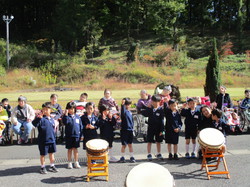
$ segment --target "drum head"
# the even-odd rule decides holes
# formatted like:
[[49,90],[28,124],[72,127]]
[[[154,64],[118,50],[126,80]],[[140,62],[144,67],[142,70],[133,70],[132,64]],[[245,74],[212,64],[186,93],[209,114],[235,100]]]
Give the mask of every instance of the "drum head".
[[92,150],[103,150],[108,148],[108,142],[106,140],[100,139],[91,139],[93,140],[89,140],[86,144],[86,147]]
[[217,129],[213,128],[206,128],[202,130],[201,130],[199,134],[199,139],[200,143],[211,147],[220,147],[225,142],[225,138],[222,132]]
[[126,187],[150,187],[154,186],[158,187],[173,187],[174,185],[174,181],[173,177],[167,169],[160,165],[155,163],[143,163],[134,167],[128,174],[126,180]]

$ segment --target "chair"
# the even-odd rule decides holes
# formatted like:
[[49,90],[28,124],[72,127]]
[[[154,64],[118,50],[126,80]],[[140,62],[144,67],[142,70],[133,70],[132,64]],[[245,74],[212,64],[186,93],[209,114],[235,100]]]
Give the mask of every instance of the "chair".
[[[30,135],[31,136],[30,140],[31,138],[31,143],[33,143],[33,139],[36,138],[36,133],[35,128],[33,125],[32,128]],[[10,136],[10,141],[12,145],[13,143],[13,138],[15,134],[12,128],[11,129]],[[17,134],[16,133],[17,141],[19,140],[19,135]],[[21,130],[24,131],[24,127],[22,125]]]
[[[229,172],[228,169],[224,155],[222,149],[214,150],[209,150],[209,148],[202,148],[203,159],[202,162],[201,171],[204,167],[206,170],[206,171],[208,179],[210,179],[212,174],[213,175],[226,174],[228,179],[230,178]],[[210,172],[209,167],[215,167],[215,169],[218,169],[219,165],[221,161],[221,158],[223,163],[225,171],[211,171]],[[208,164],[206,158],[217,157],[217,163],[215,164]]]
[[[90,181],[90,177],[99,176],[106,176],[106,181],[110,180],[109,179],[108,164],[108,154],[106,154],[99,156],[95,156],[88,154],[87,155],[88,168],[87,171],[87,177],[86,181],[88,182]],[[101,163],[93,163],[90,161],[95,160],[101,161]]]

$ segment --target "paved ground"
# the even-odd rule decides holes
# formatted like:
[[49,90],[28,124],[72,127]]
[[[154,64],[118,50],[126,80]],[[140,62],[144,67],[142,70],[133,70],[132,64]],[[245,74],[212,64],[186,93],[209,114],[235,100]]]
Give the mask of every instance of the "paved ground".
[[[39,174],[39,153],[36,145],[21,145],[4,146],[0,147],[0,186],[6,186],[10,187],[15,186],[48,186],[53,184],[53,186],[81,186],[104,187],[109,186],[116,187],[120,187],[124,186],[124,182],[129,171],[135,166],[146,161],[146,143],[136,142],[134,145],[136,163],[113,163],[109,164],[110,181],[106,182],[103,177],[98,177],[94,178],[89,182],[84,182],[84,177],[86,174],[86,161],[85,152],[80,148],[80,164],[83,166],[82,169],[66,169],[66,150],[62,144],[58,145],[58,151],[56,155],[56,164],[60,171],[57,173],[49,173],[46,175]],[[249,173],[250,169],[250,147],[249,143],[250,135],[242,135],[234,136],[228,136],[228,150],[225,157],[226,158],[231,177],[230,179],[226,179],[225,175],[220,175],[212,176],[212,180],[207,180],[205,171],[200,171],[201,164],[201,160],[195,159],[188,159],[182,158],[177,161],[170,161],[166,159],[163,161],[152,161],[159,164],[160,164],[168,169],[175,179],[176,186],[194,187],[207,186],[225,186],[230,187],[239,186],[250,187],[250,177]],[[180,157],[184,155],[185,150],[184,145],[184,136],[180,137],[179,149]],[[120,147],[119,138],[114,144],[114,155],[119,156]],[[163,143],[162,148],[163,157],[167,157],[167,149],[165,144]],[[152,150],[155,151],[155,145]]]

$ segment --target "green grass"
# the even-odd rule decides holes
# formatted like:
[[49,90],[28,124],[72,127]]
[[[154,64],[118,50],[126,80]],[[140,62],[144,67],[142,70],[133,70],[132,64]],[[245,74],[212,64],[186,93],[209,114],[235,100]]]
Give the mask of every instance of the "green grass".
[[[84,91],[58,91],[56,92],[16,92],[2,93],[0,94],[0,98],[5,98],[5,97],[9,99],[11,105],[13,106],[17,105],[17,98],[21,95],[27,97],[28,101],[28,103],[34,107],[35,108],[40,108],[43,102],[49,101],[50,96],[52,93],[56,93],[59,97],[58,99],[58,103],[62,105],[63,109],[66,105],[66,103],[72,100],[78,100],[80,95]],[[135,104],[139,98],[139,94],[140,90],[113,90],[112,92],[112,96],[120,105],[122,98],[126,97],[130,97],[133,101]],[[182,100],[184,101],[187,96],[203,96],[204,94],[204,90],[199,88],[195,89],[180,89]],[[228,88],[227,91],[230,95],[233,100],[237,100],[244,97],[244,92],[245,88]],[[94,102],[98,104],[99,99],[103,97],[103,91],[98,91],[88,90],[90,91],[85,90],[84,92],[87,92],[89,96],[88,100]],[[148,94],[153,94],[154,90],[148,90]]]

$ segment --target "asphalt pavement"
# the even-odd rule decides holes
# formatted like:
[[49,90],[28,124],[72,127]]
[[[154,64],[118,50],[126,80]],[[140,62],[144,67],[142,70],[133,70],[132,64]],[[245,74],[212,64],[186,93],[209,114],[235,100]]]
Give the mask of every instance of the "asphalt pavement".
[[[0,187],[29,186],[72,186],[113,187],[123,187],[126,180],[126,176],[132,168],[141,163],[148,162],[146,159],[147,154],[146,149],[146,144],[140,139],[134,142],[134,155],[137,162],[132,164],[128,161],[125,163],[109,163],[109,181],[107,182],[104,177],[95,177],[90,180],[90,182],[85,182],[85,178],[87,173],[86,158],[86,152],[81,148],[79,148],[81,169],[66,169],[67,165],[67,159],[66,157],[67,151],[64,144],[57,144],[56,165],[59,169],[59,173],[50,173],[43,175],[39,173],[40,166],[38,146],[36,144],[18,145],[14,141],[14,145],[0,146]],[[185,141],[183,136],[180,136],[179,147],[179,160],[168,160],[167,148],[166,144],[162,144],[162,153],[165,160],[161,161],[155,159],[151,162],[157,163],[168,169],[174,178],[176,186],[195,187],[206,186],[204,187],[217,186],[236,187],[234,186],[249,187],[250,185],[250,134],[244,134],[242,135],[231,135],[227,137],[227,151],[225,156],[230,174],[230,179],[226,179],[226,175],[213,175],[210,180],[208,180],[204,168],[201,172],[201,160],[197,159],[188,159],[184,158],[185,152]],[[113,153],[118,159],[120,156],[120,149],[121,147],[119,139],[116,139],[114,143]],[[156,153],[155,145],[153,145],[152,153]],[[223,170],[223,166],[221,163],[218,170]],[[49,162],[48,156],[46,157],[47,165]],[[125,159],[129,159],[128,153]]]

